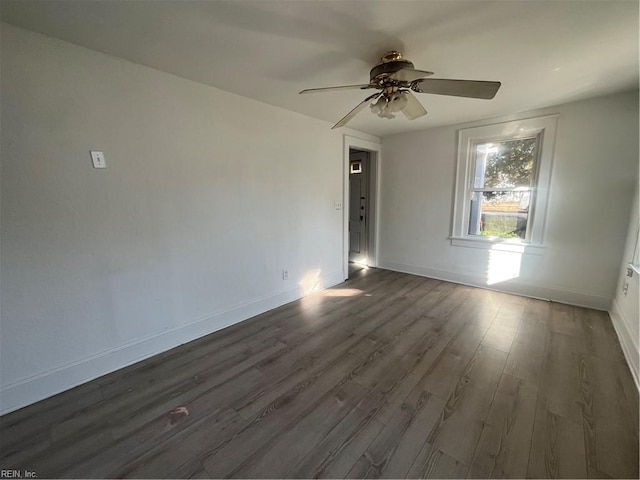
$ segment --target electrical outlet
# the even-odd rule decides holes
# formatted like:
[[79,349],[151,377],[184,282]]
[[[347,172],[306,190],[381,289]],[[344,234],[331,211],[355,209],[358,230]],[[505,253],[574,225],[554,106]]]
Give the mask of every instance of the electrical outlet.
[[282,270],[282,278],[283,280],[287,280],[288,278],[288,270]]
[[106,161],[105,157],[104,152],[100,151],[90,151],[91,156],[94,168],[106,168]]
[[625,296],[627,295],[628,291],[629,283],[625,282],[623,286],[623,292]]
[[340,201],[336,201],[335,200],[334,205],[335,210],[341,210],[342,208],[342,202]]

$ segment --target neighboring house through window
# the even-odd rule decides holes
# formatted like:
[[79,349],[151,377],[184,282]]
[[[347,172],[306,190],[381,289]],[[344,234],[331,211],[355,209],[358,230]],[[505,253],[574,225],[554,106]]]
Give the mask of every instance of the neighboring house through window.
[[541,253],[555,139],[557,116],[546,116],[459,130],[457,173],[453,231],[451,237],[453,245],[483,248],[512,250],[530,253]]

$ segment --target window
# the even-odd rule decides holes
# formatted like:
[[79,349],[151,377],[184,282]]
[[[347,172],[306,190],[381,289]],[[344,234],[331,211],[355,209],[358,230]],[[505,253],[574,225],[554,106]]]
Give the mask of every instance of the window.
[[480,235],[490,237],[527,239],[530,206],[532,190],[535,185],[536,158],[538,137],[523,139],[478,143],[473,146],[473,166],[474,178],[470,190],[470,210],[468,236]]
[[511,250],[532,253],[541,253],[556,126],[557,116],[548,116],[466,129],[459,131],[458,162],[452,245]]

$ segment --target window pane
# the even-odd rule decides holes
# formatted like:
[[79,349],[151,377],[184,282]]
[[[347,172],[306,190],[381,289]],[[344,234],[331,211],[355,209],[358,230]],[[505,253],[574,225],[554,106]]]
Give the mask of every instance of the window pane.
[[527,187],[532,186],[537,138],[524,139],[480,144],[476,145],[475,175],[474,188],[504,188]]
[[518,191],[509,191],[473,192],[471,200],[469,231],[469,235],[477,235],[506,238],[525,238],[528,218],[531,193],[528,189]]

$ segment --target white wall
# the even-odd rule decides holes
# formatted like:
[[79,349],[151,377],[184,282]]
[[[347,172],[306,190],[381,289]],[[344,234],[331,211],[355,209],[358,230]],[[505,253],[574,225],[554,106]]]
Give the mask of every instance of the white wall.
[[[384,163],[382,169],[380,266],[475,285],[486,285],[489,273],[502,265],[511,268],[520,268],[516,278],[492,284],[491,288],[608,310],[616,287],[634,188],[638,177],[638,91],[593,99],[471,124],[450,126],[383,138]],[[512,254],[450,245],[456,162],[457,131],[462,128],[546,114],[559,114],[558,127],[544,242],[545,248],[541,256]],[[423,98],[428,108],[428,95]]]
[[[319,274],[319,285],[328,286],[342,281],[342,211],[334,210],[334,201],[342,199],[343,134],[354,131],[330,131],[330,124],[228,93],[132,63],[2,24],[1,267],[1,411],[9,411],[302,296],[301,279]],[[92,169],[89,150],[104,150],[108,169]],[[289,280],[282,281],[282,269],[289,270]]]
[[[639,346],[640,330],[640,276],[634,272],[631,278],[627,276],[628,263],[632,262],[640,223],[639,200],[637,189],[632,205],[632,212],[629,219],[628,229],[622,262],[619,270],[617,287],[610,314],[624,353],[638,388],[640,391],[640,350]],[[625,294],[623,288],[627,284],[627,293]]]

